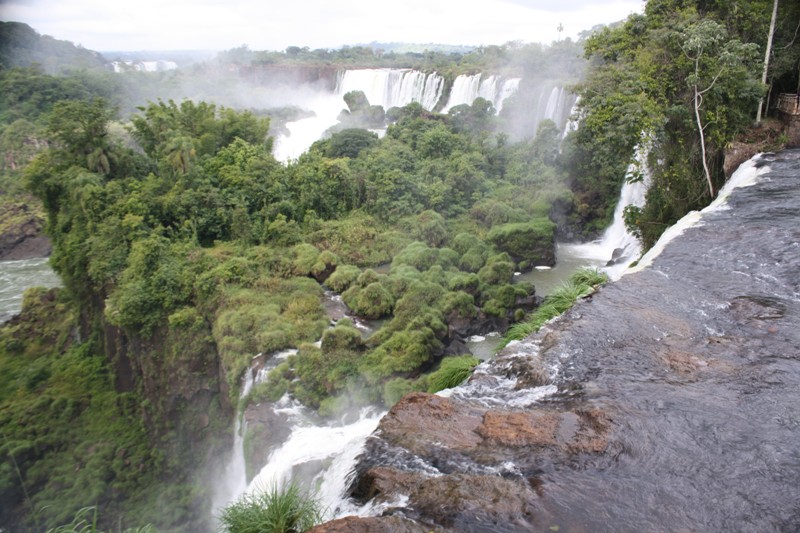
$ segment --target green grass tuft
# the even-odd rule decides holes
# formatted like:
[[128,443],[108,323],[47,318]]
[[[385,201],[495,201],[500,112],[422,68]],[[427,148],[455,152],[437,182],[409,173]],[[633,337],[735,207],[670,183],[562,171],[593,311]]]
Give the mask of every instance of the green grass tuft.
[[307,530],[323,521],[324,513],[319,502],[293,482],[279,487],[274,483],[268,490],[252,494],[246,494],[223,509],[220,518],[223,530],[228,533],[299,533]]
[[499,350],[506,346],[511,341],[520,340],[537,331],[547,322],[553,318],[560,315],[570,309],[578,299],[583,298],[593,293],[596,287],[607,282],[608,278],[605,274],[595,269],[584,268],[577,271],[571,275],[568,281],[551,294],[547,296],[542,304],[526,321],[512,325],[507,331],[498,349]]
[[472,356],[460,356],[458,357],[447,357],[442,360],[440,368],[428,377],[428,393],[434,393],[449,388],[456,387],[466,380],[472,373],[473,369],[480,363],[480,360]]

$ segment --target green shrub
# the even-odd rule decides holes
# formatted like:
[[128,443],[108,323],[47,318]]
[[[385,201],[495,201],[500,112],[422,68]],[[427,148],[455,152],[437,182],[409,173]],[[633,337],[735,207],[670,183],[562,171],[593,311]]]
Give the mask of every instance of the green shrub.
[[394,299],[390,292],[379,282],[373,282],[363,288],[357,286],[353,286],[342,294],[342,298],[346,305],[358,316],[371,320],[380,318],[390,314],[394,305]]
[[405,264],[412,266],[421,272],[430,268],[437,263],[438,257],[438,250],[430,247],[422,242],[413,242],[407,246],[399,253],[395,257],[392,262],[392,266]]
[[488,252],[488,250],[480,247],[473,247],[463,254],[458,264],[459,269],[468,272],[477,272],[485,265]]
[[485,266],[478,271],[478,277],[481,282],[487,285],[496,285],[508,283],[512,280],[514,272],[514,265],[512,261],[506,260],[508,257],[503,258],[504,254],[492,258]]
[[487,236],[487,240],[492,243],[499,249],[510,254],[515,261],[526,261],[535,265],[553,265],[555,261],[555,245],[554,236],[555,224],[546,218],[539,218],[525,223],[511,223],[493,227]]
[[350,287],[354,283],[355,283],[362,271],[358,267],[350,265],[339,265],[336,269],[326,281],[327,286],[337,293],[341,293]]
[[307,530],[323,521],[324,513],[319,501],[292,482],[279,487],[276,483],[262,492],[246,494],[223,509],[219,518],[224,531],[228,533],[299,533]]
[[399,401],[405,395],[416,390],[414,382],[404,378],[395,378],[384,383],[382,397],[384,405],[388,407],[393,405]]
[[584,268],[578,270],[570,276],[569,281],[575,285],[582,284],[590,286],[596,286],[604,284],[608,281],[608,276],[604,273],[595,268],[596,269],[588,268]]
[[[71,523],[53,528],[48,529],[46,533],[104,533],[98,527],[97,507],[86,507],[79,510]],[[157,531],[150,525],[134,528],[128,528],[124,530],[116,529],[122,533],[154,533]]]
[[442,360],[439,369],[432,373],[428,377],[428,392],[433,393],[459,385],[471,375],[473,370],[480,362],[480,360],[472,356],[465,355],[456,357],[447,357]]
[[447,238],[447,230],[445,220],[439,213],[431,210],[426,210],[416,216],[412,235],[432,247],[439,247]]

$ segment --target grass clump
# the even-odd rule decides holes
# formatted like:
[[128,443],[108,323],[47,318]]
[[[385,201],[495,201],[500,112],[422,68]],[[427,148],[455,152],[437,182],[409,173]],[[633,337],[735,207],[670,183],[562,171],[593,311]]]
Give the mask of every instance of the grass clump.
[[511,341],[520,340],[537,331],[547,322],[553,318],[562,314],[572,307],[577,300],[593,293],[596,287],[607,282],[608,278],[605,274],[595,269],[584,268],[577,271],[570,276],[569,280],[558,289],[546,297],[541,306],[524,322],[520,322],[511,326],[506,333],[503,340],[498,349],[502,349]]
[[324,511],[317,500],[293,482],[279,487],[276,483],[262,492],[247,494],[224,508],[219,518],[224,532],[231,533],[299,533],[307,530],[323,521]]
[[473,370],[481,361],[475,357],[466,356],[447,357],[442,360],[439,369],[428,376],[428,393],[434,393],[446,389],[458,386],[463,382],[471,375]]

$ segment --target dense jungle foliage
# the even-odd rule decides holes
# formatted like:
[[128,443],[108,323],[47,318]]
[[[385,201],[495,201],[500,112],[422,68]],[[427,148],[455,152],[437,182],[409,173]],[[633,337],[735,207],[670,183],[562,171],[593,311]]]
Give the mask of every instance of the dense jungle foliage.
[[613,186],[616,178],[623,175],[636,145],[646,147],[651,177],[645,208],[630,208],[625,221],[646,247],[652,246],[664,230],[689,211],[706,206],[725,181],[722,165],[725,151],[736,138],[754,125],[760,97],[775,106],[778,93],[799,91],[800,43],[797,39],[800,20],[800,3],[779,1],[767,89],[760,82],[773,5],[773,0],[718,0],[714,1],[648,0],[642,15],[632,15],[620,25],[597,31],[583,44],[591,65],[586,80],[579,85],[581,126],[563,149],[579,205],[587,206],[588,221],[606,208],[604,188]]
[[[798,88],[800,5],[781,2],[767,92],[759,81],[773,2],[650,0],[643,14],[596,32],[584,42],[484,47],[461,55],[380,53],[359,47],[324,52],[293,47],[277,54],[236,49],[218,59],[245,67],[318,61],[330,66],[408,66],[454,75],[482,70],[517,75],[562,68],[563,79],[578,83],[583,62],[575,52],[582,45],[592,68],[579,85],[581,126],[562,143],[559,130],[546,120],[533,138],[518,140],[503,133],[504,121],[527,106],[524,90],[496,117],[490,103],[481,99],[441,115],[415,104],[383,112],[390,124],[384,138],[346,123],[295,161],[283,165],[273,158],[271,132],[300,111],[235,106],[232,86],[211,87],[218,81],[209,65],[171,73],[116,75],[81,64],[56,76],[38,66],[4,61],[18,52],[0,54],[0,140],[3,200],[27,204],[29,191],[38,198],[54,248],[52,262],[65,284],[62,290],[28,292],[23,313],[0,329],[0,501],[0,527],[39,530],[68,522],[80,509],[93,504],[118,528],[153,522],[166,531],[206,527],[197,518],[210,496],[188,472],[225,440],[242,375],[254,354],[297,348],[246,401],[278,398],[286,392],[327,416],[369,403],[389,405],[411,390],[436,391],[464,378],[476,362],[457,341],[468,324],[519,325],[516,334],[533,330],[566,302],[549,301],[536,315],[534,287],[513,282],[513,272],[552,262],[555,232],[595,233],[607,221],[636,145],[647,144],[652,178],[646,206],[628,211],[628,223],[647,245],[688,210],[704,206],[724,180],[720,165],[725,147],[753,123],[759,97]],[[348,318],[331,325],[322,303],[326,292],[338,294],[354,314],[381,326],[366,339]],[[219,101],[169,99],[190,80],[201,94],[220,94]],[[371,107],[353,93],[346,104],[351,114]],[[573,292],[583,295],[596,281],[580,280]]]

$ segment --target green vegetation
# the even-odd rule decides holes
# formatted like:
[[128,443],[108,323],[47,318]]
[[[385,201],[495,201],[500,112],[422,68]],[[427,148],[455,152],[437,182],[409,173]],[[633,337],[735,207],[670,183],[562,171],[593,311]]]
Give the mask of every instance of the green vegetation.
[[[576,208],[574,215],[590,230],[592,220],[604,220],[608,203],[605,199],[615,194],[637,144],[647,144],[652,179],[644,208],[629,208],[626,218],[629,228],[641,237],[646,248],[651,246],[665,229],[689,211],[707,206],[725,179],[722,168],[724,152],[730,143],[752,126],[764,88],[760,82],[773,2],[768,0],[700,2],[674,2],[670,0],[648,0],[643,14],[632,15],[622,24],[596,32],[585,43],[586,56],[592,61],[589,74],[579,87],[582,124],[564,149],[575,192]],[[769,72],[771,101],[774,105],[778,93],[797,91],[800,44],[795,41],[800,3],[780,2],[773,60]]]
[[306,493],[296,484],[290,483],[280,487],[276,484],[261,492],[246,494],[223,509],[219,518],[224,532],[229,533],[301,533],[322,522],[325,512],[314,497]]
[[515,340],[521,340],[540,329],[548,321],[562,314],[572,307],[576,301],[594,293],[597,287],[608,281],[607,275],[591,269],[580,269],[570,276],[569,280],[551,294],[547,296],[542,304],[525,320],[511,326],[505,334],[501,348]]
[[[24,523],[20,517],[29,516],[29,525],[39,531],[69,522],[53,531],[93,531],[98,527],[97,510],[101,516],[114,517],[114,527],[156,521],[169,527],[187,519],[181,512],[167,513],[157,504],[158,492],[170,493],[179,508],[192,500],[188,487],[172,486],[163,480],[174,473],[163,455],[151,447],[136,395],[115,391],[113,372],[96,339],[78,340],[74,334],[78,317],[71,302],[61,290],[30,289],[25,295],[23,313],[0,330],[0,454],[4,459],[0,466],[0,523]],[[85,506],[88,502],[93,505],[91,522]]]
[[442,360],[439,369],[428,376],[428,393],[435,393],[448,388],[456,387],[466,380],[472,374],[473,368],[480,363],[480,360],[471,356],[462,356],[458,357],[447,357]]
[[[53,528],[47,530],[47,533],[104,533],[98,527],[97,507],[88,507],[79,510],[71,523]],[[117,529],[120,533],[156,533],[156,531],[151,525],[146,526],[126,529],[125,530]]]

